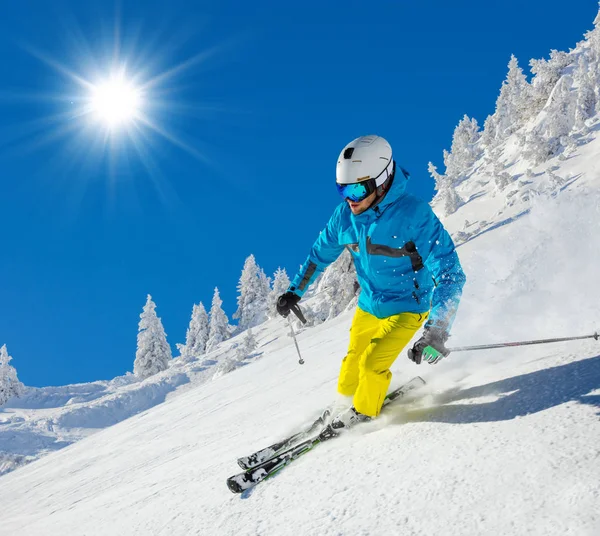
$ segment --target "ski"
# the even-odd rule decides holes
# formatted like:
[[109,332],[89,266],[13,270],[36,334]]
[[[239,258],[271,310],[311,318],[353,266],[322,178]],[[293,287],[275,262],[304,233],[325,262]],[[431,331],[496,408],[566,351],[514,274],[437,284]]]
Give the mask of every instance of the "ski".
[[[260,450],[248,456],[242,457],[237,460],[238,465],[245,470],[249,470],[256,467],[265,461],[276,456],[280,453],[303,441],[316,433],[317,430],[325,426],[331,412],[327,408],[318,419],[306,429]],[[418,376],[413,378],[405,384],[387,394],[386,398],[384,402],[384,407],[391,402],[401,397],[408,392],[425,385],[425,381]]]
[[293,461],[312,449],[321,442],[337,437],[338,433],[328,424],[324,430],[320,432],[318,436],[308,439],[269,459],[249,470],[232,476],[227,479],[227,487],[234,493],[241,493],[275,474]]
[[[234,493],[241,493],[275,474],[295,460],[321,443],[338,436],[339,433],[328,424],[317,436],[303,440],[297,444],[274,454],[269,458],[241,473],[232,476],[227,479],[227,487]],[[384,406],[402,397],[409,392],[425,385],[425,381],[417,376],[405,384],[387,395]],[[301,432],[298,436],[307,432]],[[261,452],[268,450],[264,448]]]
[[243,469],[248,470],[258,466],[267,460],[276,456],[280,453],[287,450],[296,444],[301,442],[313,435],[326,425],[330,414],[329,409],[326,409],[309,427],[287,438],[277,442],[254,453],[248,456],[239,458],[236,463]]

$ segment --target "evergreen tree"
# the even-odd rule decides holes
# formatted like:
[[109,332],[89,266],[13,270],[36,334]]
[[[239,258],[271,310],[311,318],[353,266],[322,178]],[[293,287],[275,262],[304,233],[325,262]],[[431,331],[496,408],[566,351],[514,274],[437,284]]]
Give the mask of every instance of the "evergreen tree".
[[190,322],[186,335],[186,344],[180,347],[181,355],[188,357],[196,357],[204,354],[209,335],[209,318],[202,301],[198,305],[194,305]]
[[[435,190],[439,192],[443,189],[446,181],[446,177],[438,172],[436,166],[432,162],[428,162],[428,171],[435,182]],[[446,152],[445,150],[444,155],[446,159]]]
[[550,185],[553,190],[560,188],[566,181],[561,177],[555,173],[551,170],[547,171],[548,176]]
[[499,96],[496,102],[496,109],[493,115],[487,118],[484,127],[482,138],[484,144],[489,147],[497,146],[513,133],[523,126],[533,113],[532,108],[533,96],[531,87],[518,63],[516,57],[512,55],[508,65],[508,74],[502,85]]
[[565,69],[573,62],[573,58],[570,54],[552,49],[549,60],[541,59],[538,60],[534,59],[530,60],[530,70],[534,76],[532,80],[532,113],[537,114],[544,108],[556,84],[561,77]]
[[599,3],[599,11],[594,21],[594,29],[586,33],[585,37],[587,42],[590,44],[591,60],[596,63],[600,61],[600,1]]
[[335,317],[345,310],[348,305],[354,298],[358,290],[358,284],[352,254],[346,249],[338,258],[338,259],[327,268],[318,286],[318,293],[324,292],[328,294],[328,299],[323,301],[328,310],[324,311],[326,315],[326,319],[330,319]]
[[265,321],[267,316],[267,300],[270,289],[269,281],[261,268],[257,265],[254,255],[250,255],[246,259],[238,285],[238,308],[232,318],[239,320],[238,329],[241,331],[257,325]]
[[478,124],[476,120],[465,115],[454,130],[452,143],[450,152],[444,151],[444,162],[446,167],[445,176],[449,178],[450,185],[455,186],[466,178],[466,174],[469,169],[475,162],[480,155],[481,151],[476,145],[481,136]]
[[212,350],[220,343],[228,339],[230,335],[229,328],[229,321],[222,307],[222,300],[221,300],[218,288],[215,288],[210,312],[209,331],[208,340],[206,346],[206,353]]
[[251,328],[249,328],[245,333],[243,338],[240,344],[236,349],[236,354],[238,361],[240,361],[252,355],[256,350],[258,346],[256,339]]
[[137,339],[137,346],[136,357],[134,363],[134,374],[141,378],[146,378],[167,369],[169,363],[172,358],[171,349],[167,342],[166,335],[161,320],[156,314],[156,306],[152,299],[148,294],[146,303],[140,316],[139,329]]
[[523,156],[535,165],[539,165],[549,159],[552,153],[552,152],[547,140],[541,132],[539,127],[536,127],[525,135],[523,146]]
[[588,61],[583,54],[579,59],[575,73],[574,81],[577,86],[577,95],[575,107],[575,112],[574,125],[577,130],[585,130],[587,126],[585,122],[595,114],[596,106],[596,96],[595,92],[596,86],[595,78],[593,75],[596,71],[590,71]]
[[567,75],[563,75],[556,85],[550,96],[548,104],[546,108],[548,120],[544,124],[544,134],[548,142],[550,155],[555,155],[567,142],[566,138],[571,131],[575,123],[576,97],[575,93],[571,91],[573,80],[571,76]]
[[3,345],[0,349],[0,406],[4,405],[10,398],[20,396],[24,391],[24,386],[18,379],[16,371],[14,367],[9,364],[12,358],[8,353],[6,345]]
[[455,213],[458,209],[463,203],[462,199],[453,187],[449,187],[442,190],[441,196],[444,206],[444,211],[445,215],[449,215]]
[[272,289],[269,294],[267,302],[268,306],[268,314],[269,318],[276,318],[278,315],[276,307],[278,297],[285,293],[289,287],[290,283],[286,270],[279,267],[275,272],[273,278]]

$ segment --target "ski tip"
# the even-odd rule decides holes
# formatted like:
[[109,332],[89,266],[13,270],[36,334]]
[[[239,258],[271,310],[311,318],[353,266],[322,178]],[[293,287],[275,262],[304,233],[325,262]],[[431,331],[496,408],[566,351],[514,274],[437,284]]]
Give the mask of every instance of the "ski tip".
[[237,494],[241,493],[247,489],[247,488],[242,487],[236,479],[235,477],[229,477],[226,482],[227,486],[231,492]]
[[426,385],[426,381],[420,376],[416,376],[415,379],[419,380],[423,385]]

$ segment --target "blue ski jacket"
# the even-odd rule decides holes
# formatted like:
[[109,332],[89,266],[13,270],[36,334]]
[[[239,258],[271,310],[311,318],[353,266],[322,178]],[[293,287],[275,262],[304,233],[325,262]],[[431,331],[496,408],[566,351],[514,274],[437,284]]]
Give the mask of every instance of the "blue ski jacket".
[[392,185],[382,200],[374,207],[357,216],[353,215],[346,201],[340,204],[315,242],[306,261],[287,289],[301,296],[327,266],[337,259],[346,247],[353,257],[361,292],[357,303],[361,309],[381,319],[404,312],[421,313],[431,311],[427,325],[449,331],[454,319],[466,278],[464,274],[451,237],[426,202],[405,192],[409,176],[398,166]]

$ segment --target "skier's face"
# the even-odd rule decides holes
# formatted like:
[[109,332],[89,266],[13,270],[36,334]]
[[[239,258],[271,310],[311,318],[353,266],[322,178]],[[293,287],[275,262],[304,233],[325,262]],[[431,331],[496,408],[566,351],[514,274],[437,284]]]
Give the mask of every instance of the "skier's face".
[[366,211],[371,205],[374,201],[376,196],[376,192],[374,192],[363,200],[359,202],[353,202],[348,199],[346,200],[349,205],[351,210],[354,215],[358,215]]

